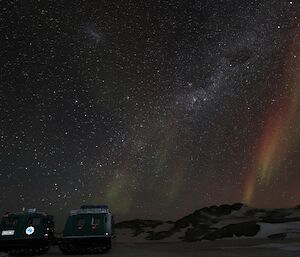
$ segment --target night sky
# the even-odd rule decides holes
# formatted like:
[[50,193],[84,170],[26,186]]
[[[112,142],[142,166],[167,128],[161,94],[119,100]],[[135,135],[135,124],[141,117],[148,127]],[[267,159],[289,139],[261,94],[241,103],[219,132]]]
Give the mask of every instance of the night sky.
[[36,207],[60,217],[83,204],[108,204],[119,219],[140,218],[174,219],[206,205],[240,202],[256,207],[285,207],[300,204],[300,2],[281,0],[187,0],[127,1],[101,0],[77,1],[4,0],[0,2],[1,63],[0,107],[0,211],[15,211],[27,207]]

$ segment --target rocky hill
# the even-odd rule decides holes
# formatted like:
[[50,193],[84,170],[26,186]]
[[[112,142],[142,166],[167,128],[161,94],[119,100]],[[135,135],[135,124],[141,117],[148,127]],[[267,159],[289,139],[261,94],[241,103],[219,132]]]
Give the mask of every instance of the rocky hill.
[[254,209],[240,203],[229,205],[212,206],[200,209],[178,220],[174,221],[143,220],[139,219],[121,222],[116,224],[116,234],[118,239],[122,241],[148,241],[152,240],[171,241],[186,241],[191,242],[205,240],[213,240],[227,238],[239,238],[252,237],[276,239],[283,239],[289,237],[300,237],[300,205],[294,208],[284,209]]

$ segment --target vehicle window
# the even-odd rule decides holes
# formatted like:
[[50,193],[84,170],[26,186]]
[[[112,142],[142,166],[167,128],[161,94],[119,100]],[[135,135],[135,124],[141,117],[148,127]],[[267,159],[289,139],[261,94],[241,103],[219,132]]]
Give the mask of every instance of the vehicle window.
[[6,217],[8,218],[4,218],[3,221],[3,225],[9,227],[15,227],[17,224],[17,219],[12,217]]
[[41,222],[41,218],[31,218],[30,220],[29,218],[28,225],[29,226],[38,226]]
[[100,218],[96,217],[93,217],[91,221],[91,225],[95,226],[100,225]]
[[83,227],[85,223],[85,219],[81,218],[79,219],[78,219],[77,223],[77,227]]

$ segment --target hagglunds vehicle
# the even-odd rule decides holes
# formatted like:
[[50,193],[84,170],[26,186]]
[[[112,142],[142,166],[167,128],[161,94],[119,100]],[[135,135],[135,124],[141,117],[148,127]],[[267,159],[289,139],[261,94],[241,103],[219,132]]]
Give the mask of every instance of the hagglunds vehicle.
[[81,206],[81,208],[77,210],[72,210],[66,222],[63,233],[63,236],[59,244],[61,251],[65,254],[74,254],[97,253],[103,253],[108,251],[111,249],[113,233],[113,216],[109,210],[107,205],[84,205],[86,206]]
[[54,237],[53,236],[54,227],[53,216],[47,214],[42,212],[38,212],[34,209],[29,209],[29,210],[16,213],[6,213],[3,217],[0,224],[0,252],[4,252],[8,253],[12,255],[28,255],[28,254],[32,255],[44,253],[48,251]]

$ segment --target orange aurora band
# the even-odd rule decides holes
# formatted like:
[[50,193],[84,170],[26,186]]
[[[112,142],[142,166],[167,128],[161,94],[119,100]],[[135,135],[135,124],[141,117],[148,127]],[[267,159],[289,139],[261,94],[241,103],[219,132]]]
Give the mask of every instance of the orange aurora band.
[[300,68],[300,29],[294,35],[294,40],[289,50],[288,55],[287,62],[285,66],[285,84],[287,85],[285,94],[281,93],[277,99],[273,101],[264,123],[261,136],[255,148],[254,160],[247,177],[244,190],[244,202],[248,204],[255,204],[258,200],[262,201],[256,193],[257,190],[263,187],[266,190],[286,175],[286,169],[284,164],[295,147],[298,144],[299,134],[298,128],[300,123]]

